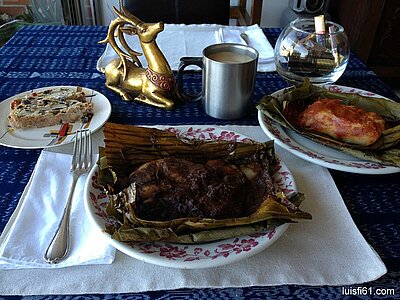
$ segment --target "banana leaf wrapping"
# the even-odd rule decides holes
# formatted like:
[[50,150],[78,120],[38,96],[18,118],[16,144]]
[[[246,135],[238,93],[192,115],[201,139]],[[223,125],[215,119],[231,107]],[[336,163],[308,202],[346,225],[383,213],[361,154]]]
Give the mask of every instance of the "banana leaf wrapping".
[[139,219],[136,209],[137,194],[135,182],[129,182],[128,178],[130,173],[144,164],[162,158],[177,157],[203,163],[211,159],[222,159],[232,164],[244,164],[257,160],[267,161],[268,173],[274,173],[279,163],[274,153],[273,142],[261,143],[253,142],[217,141],[190,139],[179,137],[175,133],[151,128],[106,123],[104,130],[105,138],[105,147],[100,150],[98,183],[106,188],[109,198],[109,203],[107,209],[107,215],[115,220],[114,224],[105,229],[115,239],[126,242],[141,241],[162,241],[178,243],[198,243],[211,241],[248,234],[260,233],[270,227],[287,222],[293,222],[298,219],[310,219],[311,215],[297,208],[304,199],[304,195],[295,191],[287,197],[275,184],[273,194],[265,196],[260,206],[251,215],[234,218],[222,219],[191,217],[159,221]]
[[[320,87],[313,85],[306,79],[303,84],[286,89],[278,98],[271,95],[264,96],[257,105],[257,109],[261,111],[268,118],[293,131],[314,141],[341,151],[361,159],[378,163],[400,167],[400,104],[391,100],[377,97],[368,97],[352,93],[336,93]],[[312,132],[303,129],[295,125],[294,119],[311,104],[320,98],[339,99],[344,105],[352,105],[363,109],[369,112],[374,112],[383,117],[386,123],[386,128],[376,142],[368,146],[356,145],[336,140],[326,135]]]

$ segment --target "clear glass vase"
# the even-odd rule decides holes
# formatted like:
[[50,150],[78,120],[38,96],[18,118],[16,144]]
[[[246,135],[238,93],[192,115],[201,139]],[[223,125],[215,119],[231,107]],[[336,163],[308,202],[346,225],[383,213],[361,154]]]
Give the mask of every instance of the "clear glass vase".
[[275,46],[275,61],[278,74],[290,83],[295,84],[303,82],[305,77],[309,78],[311,83],[318,85],[332,83],[338,80],[345,70],[349,59],[349,44],[347,36],[342,26],[330,21],[325,21],[326,29],[325,33],[316,33],[314,19],[302,18],[293,21],[283,30],[278,39]]

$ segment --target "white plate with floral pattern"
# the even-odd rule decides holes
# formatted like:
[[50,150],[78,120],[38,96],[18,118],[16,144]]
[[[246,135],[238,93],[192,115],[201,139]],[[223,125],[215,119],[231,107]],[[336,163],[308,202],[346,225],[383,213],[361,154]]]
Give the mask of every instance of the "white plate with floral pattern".
[[[269,119],[260,111],[258,111],[258,120],[261,127],[267,136],[274,140],[278,145],[299,157],[310,162],[329,168],[347,172],[365,174],[388,174],[400,172],[400,168],[362,160],[316,142],[302,136],[293,131],[282,126],[276,122]],[[338,93],[346,92],[347,93],[356,93],[364,96],[383,97],[373,93],[359,89],[335,85],[325,85],[323,87],[333,92]],[[271,95],[278,98],[286,89],[281,89]]]
[[35,89],[18,94],[0,102],[0,145],[16,148],[32,149],[43,148],[47,148],[70,143],[74,140],[76,130],[83,128],[87,128],[94,132],[103,126],[110,116],[111,112],[111,105],[109,101],[103,94],[88,88],[82,87],[82,90],[93,104],[93,116],[84,122],[80,120],[76,122],[67,124],[68,123],[40,128],[14,129],[10,127],[7,116],[10,112],[10,103],[15,99],[23,97],[28,94],[45,90],[64,88],[75,90],[79,87],[73,86],[49,86]]
[[[105,211],[108,200],[107,196],[97,183],[98,169],[96,165],[91,171],[86,182],[84,194],[85,196],[85,209],[90,220],[106,237],[107,241],[114,247],[127,255],[145,262],[168,267],[187,269],[193,269],[214,267],[224,265],[248,258],[264,250],[275,242],[287,229],[290,224],[284,224],[259,234],[249,235],[214,242],[198,244],[176,244],[164,242],[143,242],[125,243],[112,239],[110,235],[104,232],[104,227],[112,222],[107,216]],[[244,141],[249,138],[236,133],[212,127],[191,127],[185,130],[173,128],[167,129],[176,133],[181,136],[190,137],[201,139],[224,140],[231,140]],[[296,191],[296,187],[294,179],[292,175],[284,163],[280,162],[276,171],[273,177],[274,180],[286,194]]]

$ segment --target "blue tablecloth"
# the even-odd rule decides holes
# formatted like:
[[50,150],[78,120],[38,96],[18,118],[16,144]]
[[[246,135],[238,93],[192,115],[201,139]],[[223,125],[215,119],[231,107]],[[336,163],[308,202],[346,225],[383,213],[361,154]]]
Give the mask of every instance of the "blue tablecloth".
[[[217,120],[204,114],[199,103],[187,103],[180,105],[173,111],[167,111],[134,103],[122,102],[118,96],[106,88],[104,76],[96,71],[96,63],[105,46],[97,43],[106,36],[107,27],[47,26],[31,26],[21,29],[0,51],[0,101],[21,92],[39,87],[57,85],[78,85],[94,89],[106,95],[112,104],[111,122],[146,125],[165,124],[213,124],[258,125],[255,107],[247,117],[236,121]],[[400,173],[388,175],[361,175],[334,171],[330,171],[356,224],[366,239],[380,255],[388,269],[388,274],[373,282],[367,283],[363,287],[382,288],[395,288],[397,297],[400,295],[399,285],[400,279]],[[340,287],[313,287],[289,285],[284,286],[212,289],[165,291],[149,292],[140,294],[94,295],[98,298],[103,298],[186,299],[190,298],[201,299],[225,298],[254,299],[289,297],[307,299],[329,299],[344,298]],[[16,149],[0,146],[0,231],[2,231],[15,208],[23,190],[32,172],[40,151]],[[369,69],[353,54],[346,70],[337,84],[368,90],[398,101],[395,94]],[[258,102],[262,96],[286,87],[287,83],[280,78],[277,73],[258,73],[253,99],[254,103]],[[188,88],[194,91],[199,89],[201,79],[199,73],[193,72],[186,77]],[[273,45],[281,29],[265,29],[265,33]],[[58,299],[58,296],[46,296],[46,299]],[[8,297],[14,299],[25,297]]]

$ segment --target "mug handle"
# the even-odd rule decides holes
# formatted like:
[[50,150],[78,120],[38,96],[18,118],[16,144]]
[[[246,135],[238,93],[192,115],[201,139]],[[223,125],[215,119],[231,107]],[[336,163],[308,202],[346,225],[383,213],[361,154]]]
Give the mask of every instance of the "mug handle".
[[203,67],[202,57],[183,57],[180,59],[180,63],[178,69],[178,91],[180,98],[184,100],[184,101],[191,102],[199,101],[202,97],[202,93],[201,90],[198,94],[192,95],[185,93],[183,89],[183,73],[186,67],[190,65],[196,65],[201,68]]

